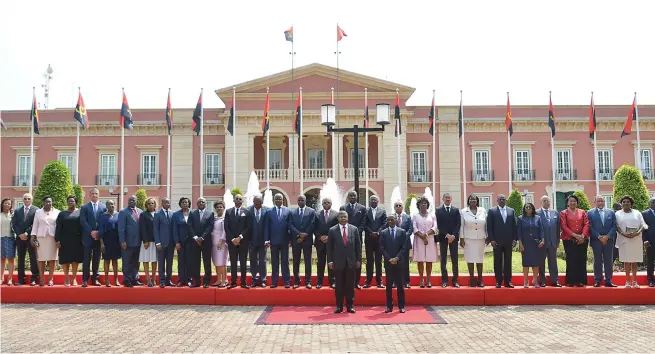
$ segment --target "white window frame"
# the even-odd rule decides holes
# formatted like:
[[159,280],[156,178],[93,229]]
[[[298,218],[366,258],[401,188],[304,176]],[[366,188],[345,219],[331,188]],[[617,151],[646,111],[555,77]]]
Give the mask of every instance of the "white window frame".
[[485,193],[479,194],[481,193],[476,193],[476,194],[480,200],[480,204],[479,206],[484,208],[484,209],[488,211],[489,209],[493,207],[493,195],[490,193]]
[[[117,165],[118,159],[117,154],[109,153],[101,153],[99,157],[99,173],[98,173],[100,177],[98,183],[101,186],[115,186],[119,184],[119,181],[116,179],[118,167]],[[112,156],[113,160],[113,173],[104,173],[107,172],[103,170],[103,158]]]
[[613,209],[613,195],[611,194],[601,194],[605,202],[605,207],[609,209]]
[[[527,192],[523,197],[523,203],[525,204],[529,202],[536,206],[535,207],[535,208],[539,208],[535,205],[535,193],[533,192]],[[522,213],[522,211],[517,211],[517,215],[521,215]]]
[[[141,153],[141,164],[140,168],[141,178],[140,185],[157,185],[159,157],[157,153]],[[155,169],[152,171],[147,171],[146,166],[146,158],[150,158],[154,160],[154,166],[150,166]]]
[[[556,176],[557,180],[573,180],[573,156],[571,148],[560,148],[556,150],[557,162],[556,172]],[[564,166],[564,160],[562,160],[562,168],[560,168],[560,152],[568,154],[568,166]],[[568,167],[568,171],[566,168],[563,167]]]
[[[314,170],[318,170],[325,169],[326,163],[325,158],[326,154],[324,149],[321,148],[317,149],[308,149],[307,151],[306,164],[306,168]],[[320,159],[320,164],[316,163],[315,165],[312,165],[312,160],[317,163]]]
[[[426,150],[412,150],[410,154],[411,158],[410,163],[410,182],[428,182],[428,171],[427,164],[428,155]],[[418,166],[421,160],[423,162],[422,166]]]
[[[479,181],[492,182],[492,177],[491,173],[492,169],[491,158],[491,149],[473,149],[472,152],[473,157],[472,160],[473,180],[474,182]],[[477,168],[478,162],[478,153],[485,154],[487,159],[486,168],[487,170]]]
[[[514,151],[514,166],[516,173],[516,179],[520,181],[520,180],[524,180],[529,181],[534,179],[531,172],[532,168],[532,158],[530,149],[518,149]],[[519,169],[519,155],[526,155],[521,157],[521,159],[525,158],[527,159],[526,163],[527,165]]]
[[15,198],[13,201],[13,212],[17,211],[16,210],[24,205],[24,202],[22,198]]
[[602,149],[597,149],[598,170],[597,172],[599,180],[613,180],[613,154],[611,148],[604,148]]
[[[279,170],[283,169],[284,164],[282,150],[280,149],[273,149],[269,150],[269,157],[268,161],[270,170]],[[273,156],[277,156],[275,155],[279,156],[279,160],[274,162],[273,157]],[[279,162],[279,166],[274,165]]]
[[[32,155],[28,154],[17,154],[16,163],[16,186],[24,186],[22,185],[28,186],[30,182],[31,162]],[[22,158],[27,160],[27,165],[24,171],[21,171],[21,162]]]
[[[205,159],[204,184],[211,185],[219,184],[223,184],[222,177],[221,179],[222,171],[222,154],[218,152],[206,152],[204,157]],[[216,159],[216,161],[212,161],[210,164],[210,159]]]
[[638,162],[641,157],[645,151],[648,155],[648,159],[644,160],[647,163],[641,167],[643,177],[647,180],[651,180],[655,179],[655,174],[653,164],[653,157],[652,150],[648,148],[644,149],[644,148],[641,149],[641,153],[640,155],[635,147],[635,167],[639,168],[639,164]]
[[[360,170],[365,168],[365,149],[363,148],[359,148],[359,153],[360,153],[358,157],[359,159],[358,164],[359,162],[359,168]],[[349,166],[354,169],[354,148],[350,148],[350,161]],[[363,175],[360,172],[360,176]]]
[[[75,154],[59,152],[58,155],[58,161],[59,161],[65,164],[68,169],[71,176],[71,181],[74,185],[76,182],[77,176],[75,176],[75,170],[76,158]],[[65,161],[66,160],[70,160],[70,164]]]

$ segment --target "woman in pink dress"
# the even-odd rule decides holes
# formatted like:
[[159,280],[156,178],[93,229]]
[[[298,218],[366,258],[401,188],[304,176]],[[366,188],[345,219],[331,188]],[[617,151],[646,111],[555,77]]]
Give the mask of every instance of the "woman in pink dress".
[[[412,217],[414,234],[413,255],[413,261],[418,263],[418,268],[421,288],[425,287],[432,288],[431,281],[432,262],[438,262],[438,253],[436,244],[434,238],[437,228],[437,221],[435,215],[429,214],[428,209],[430,204],[427,198],[421,197],[417,202],[417,207],[420,213]],[[424,262],[427,275],[427,280],[424,279]]]
[[214,221],[211,229],[211,238],[213,247],[212,250],[212,260],[215,266],[217,277],[217,279],[213,286],[217,286],[222,288],[227,285],[227,277],[226,266],[228,254],[228,248],[226,244],[226,236],[224,226],[224,215],[225,205],[223,201],[218,201],[214,203],[215,211],[212,216]]

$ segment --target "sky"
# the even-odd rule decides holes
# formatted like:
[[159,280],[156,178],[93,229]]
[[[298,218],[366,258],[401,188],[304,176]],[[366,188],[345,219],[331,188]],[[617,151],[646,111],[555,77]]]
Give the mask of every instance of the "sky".
[[0,110],[30,110],[33,86],[37,89],[37,100],[43,105],[43,73],[50,64],[53,69],[50,91],[49,109],[73,107],[77,97],[77,87],[81,87],[87,109],[120,109],[121,87],[125,88],[131,108],[164,108],[169,87],[173,108],[194,108],[201,88],[205,90],[204,103],[207,108],[225,107],[213,90],[291,69],[291,44],[285,41],[283,31],[294,25],[295,67],[316,62],[336,67],[336,23],[349,35],[339,43],[339,66],[343,69],[417,88],[407,105],[430,105],[434,89],[437,105],[459,105],[459,91],[464,90],[464,105],[505,105],[506,91],[510,91],[512,105],[546,105],[551,89],[554,104],[588,105],[593,90],[596,104],[630,104],[636,90],[639,104],[655,104],[655,20],[655,1],[411,1],[264,1],[57,1],[0,1]]

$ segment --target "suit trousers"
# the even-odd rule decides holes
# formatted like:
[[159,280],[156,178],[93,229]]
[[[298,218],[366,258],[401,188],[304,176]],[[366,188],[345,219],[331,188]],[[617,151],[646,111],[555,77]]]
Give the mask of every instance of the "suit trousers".
[[[385,261],[386,285],[386,308],[393,308],[393,300],[392,296],[393,290],[393,284],[400,284],[404,284],[404,280],[402,275],[403,271],[403,267],[401,263],[394,265],[387,261]],[[405,307],[405,297],[404,288],[402,285],[398,285],[397,287],[398,307],[402,309]]]
[[448,283],[447,258],[446,256],[449,249],[453,272],[453,276],[452,280],[455,284],[458,280],[458,238],[452,241],[452,243],[448,243],[448,238],[444,235],[438,236],[440,252],[440,260],[442,279],[442,283]]
[[576,244],[574,240],[563,240],[564,247],[566,254],[566,284],[568,285],[587,284],[587,274],[586,270],[588,241],[586,241],[580,245]]
[[294,284],[300,284],[300,278],[299,273],[301,254],[302,253],[304,259],[305,273],[305,284],[311,284],[312,266],[312,244],[309,242],[303,242],[299,244],[293,241],[292,245],[293,259],[293,264]]
[[649,282],[655,282],[655,278],[654,274],[655,268],[655,245],[654,246],[651,241],[651,247],[646,248],[647,272],[647,278]]
[[250,245],[250,264],[252,279],[252,285],[258,285],[265,284],[267,277],[267,266],[266,257],[267,249],[265,245]]
[[171,281],[172,273],[172,268],[175,248],[175,244],[171,242],[166,248],[162,246],[162,250],[157,250],[158,264],[159,280],[160,284],[163,283],[167,284]]
[[21,240],[18,236],[16,240],[18,256],[18,277],[19,283],[26,281],[25,267],[26,259],[26,254],[29,254],[30,262],[31,280],[37,281],[35,279],[39,276],[38,261],[35,247],[31,247],[29,235],[27,240]]
[[278,285],[278,280],[281,266],[282,277],[283,277],[284,284],[290,284],[289,256],[289,247],[287,243],[280,245],[271,245],[271,252],[272,274],[271,276],[272,280],[271,285]]
[[83,272],[82,281],[86,283],[89,279],[90,273],[90,263],[92,263],[91,268],[93,275],[93,279],[95,280],[99,278],[98,272],[101,255],[101,244],[100,240],[92,240],[91,245],[84,245]]
[[552,285],[559,283],[558,274],[557,253],[557,249],[553,246],[544,246],[545,250],[542,254],[542,257],[539,268],[540,284],[546,284],[545,268],[546,262],[546,258],[548,261],[548,267],[549,271],[550,283]]
[[377,286],[382,284],[382,254],[379,242],[379,240],[373,240],[370,238],[365,242],[366,266],[366,284],[371,284],[373,276],[374,268],[375,266],[375,277]]
[[[359,266],[361,267],[355,269],[355,276],[354,281],[356,285],[359,285],[361,283],[362,273],[362,266]],[[360,240],[361,244],[365,246],[364,248],[366,249],[366,245],[365,245],[364,238],[361,232],[361,229],[358,229],[358,233],[360,237]]]
[[355,281],[355,276],[356,270],[353,268],[345,267],[344,269],[338,270],[334,270],[335,278],[335,290],[336,304],[337,308],[343,308],[344,297],[346,304],[346,308],[353,308],[354,304],[354,299],[355,293],[354,289]]
[[243,239],[242,238],[240,246],[236,246],[230,242],[228,244],[229,257],[230,261],[231,279],[231,284],[236,286],[237,282],[237,263],[239,264],[239,268],[241,276],[240,285],[246,285],[247,267],[247,260],[249,248],[248,242]]
[[212,248],[216,246],[211,245],[211,240],[204,240],[201,249],[202,261],[204,270],[203,283],[205,285],[211,285],[212,271],[213,266],[212,261]]
[[189,280],[187,266],[187,259],[186,261],[187,256],[185,251],[186,245],[186,240],[180,242],[180,248],[177,252],[178,258],[178,278],[177,282],[180,284],[187,284]]
[[494,271],[495,275],[496,283],[501,283],[504,279],[505,285],[511,283],[512,273],[512,242],[508,243],[497,243],[495,248],[493,249],[494,265]]
[[138,262],[140,250],[140,246],[138,247],[128,247],[122,250],[122,265],[124,281],[124,284],[130,283],[134,283],[138,280],[138,276],[139,262]]
[[196,285],[200,285],[201,282],[200,279],[201,248],[192,237],[188,237],[185,241],[184,249],[186,268],[186,282],[191,282]]
[[[324,277],[326,265],[327,257],[327,245],[323,244],[316,247],[317,255],[317,285],[319,284],[324,285]],[[328,280],[330,287],[334,282],[334,275],[332,270],[328,268]],[[321,241],[316,241],[321,243]]]
[[607,244],[603,245],[599,240],[595,239],[590,241],[594,257],[594,283],[600,283],[603,278],[603,269],[605,273],[605,283],[607,284],[612,282],[613,268],[613,253],[614,243],[612,239],[608,239]]

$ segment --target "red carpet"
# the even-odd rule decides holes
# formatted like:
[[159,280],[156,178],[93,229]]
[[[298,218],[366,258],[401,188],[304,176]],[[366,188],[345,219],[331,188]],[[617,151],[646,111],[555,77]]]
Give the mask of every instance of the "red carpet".
[[269,306],[262,314],[256,323],[270,325],[302,325],[333,324],[379,325],[402,324],[448,324],[436,311],[429,307],[419,306],[410,306],[406,307],[406,313],[401,314],[396,307],[392,313],[384,313],[385,306],[379,306],[365,307],[355,306],[356,314],[351,314],[346,312],[338,314],[333,314],[334,306]]

